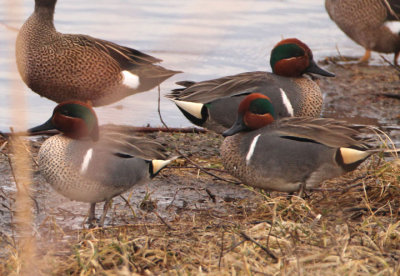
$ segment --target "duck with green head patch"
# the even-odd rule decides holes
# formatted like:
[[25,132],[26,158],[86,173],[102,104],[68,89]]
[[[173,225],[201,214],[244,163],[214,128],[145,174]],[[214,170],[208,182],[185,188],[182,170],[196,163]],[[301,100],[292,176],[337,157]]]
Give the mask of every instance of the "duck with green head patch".
[[226,130],[223,134],[226,137],[221,147],[221,154],[222,162],[226,170],[247,185],[273,191],[294,192],[318,186],[322,181],[339,176],[354,169],[377,150],[371,148],[367,140],[360,137],[361,133],[370,129],[364,126],[354,125],[332,119],[303,117],[291,117],[275,120],[274,105],[268,97],[263,94],[255,93],[245,97],[238,107],[237,119],[230,129]]
[[107,105],[133,94],[146,91],[158,86],[163,81],[180,72],[167,69],[155,64],[162,60],[133,49],[86,35],[76,34],[64,34],[56,31],[53,20],[56,0],[35,0],[35,8],[33,14],[28,18],[19,31],[16,43],[16,60],[19,72],[24,82],[36,93],[58,103],[69,100],[89,101],[95,106]]
[[318,85],[303,74],[317,74],[329,77],[335,76],[321,68],[314,61],[312,52],[307,45],[295,38],[282,40],[274,47],[271,53],[270,63],[273,73],[258,71],[244,73],[196,83],[188,81],[179,82],[184,88],[174,90],[167,97],[171,98],[186,117],[194,124],[220,133],[230,127],[235,120],[235,115],[239,104],[246,94],[256,92],[266,95],[273,101],[277,118],[293,116],[307,116],[314,117],[319,116],[322,108],[322,95]]
[[62,134],[51,137],[42,144],[38,156],[39,169],[46,180],[56,191],[70,199],[90,203],[89,222],[91,226],[95,218],[95,203],[105,201],[104,210],[99,223],[102,227],[112,198],[128,190],[134,186],[148,181],[172,160],[166,160],[162,145],[154,141],[144,138],[133,136],[126,128],[106,126],[99,128],[96,114],[90,106],[84,103],[76,101],[68,101],[60,104],[55,108],[52,117],[45,123],[29,130],[30,134],[52,129],[58,129]]

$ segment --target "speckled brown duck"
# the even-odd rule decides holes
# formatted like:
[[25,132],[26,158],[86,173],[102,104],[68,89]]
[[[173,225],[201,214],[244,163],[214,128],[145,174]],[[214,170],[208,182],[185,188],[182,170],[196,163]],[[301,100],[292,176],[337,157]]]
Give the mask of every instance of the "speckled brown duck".
[[314,61],[312,52],[306,44],[295,38],[289,38],[281,41],[275,45],[271,52],[270,63],[273,72],[255,71],[198,82],[187,81],[177,83],[185,87],[173,90],[167,97],[172,98],[175,103],[187,119],[199,126],[221,133],[232,125],[236,118],[237,107],[246,93],[259,92],[265,94],[273,101],[277,117],[300,116],[309,116],[314,117],[319,116],[322,108],[322,95],[318,84],[304,74],[310,73],[330,77],[335,76],[321,68]]
[[400,9],[400,0],[325,0],[325,7],[330,17],[344,33],[357,43],[364,47],[366,51],[364,56],[360,60],[360,62],[366,62],[370,57],[371,51],[386,53],[395,53],[394,62],[396,64],[400,51],[400,36],[398,32],[394,32],[388,27],[387,23],[391,21],[399,21]]
[[154,64],[163,61],[159,59],[136,50],[107,41],[80,34],[63,34],[56,31],[53,20],[56,0],[35,0],[35,8],[33,14],[28,18],[19,31],[16,43],[16,57],[18,69],[23,80],[34,92],[58,103],[72,99],[86,102],[90,101],[94,106],[101,106],[115,102],[127,96],[152,89],[168,78],[179,72],[163,68]]

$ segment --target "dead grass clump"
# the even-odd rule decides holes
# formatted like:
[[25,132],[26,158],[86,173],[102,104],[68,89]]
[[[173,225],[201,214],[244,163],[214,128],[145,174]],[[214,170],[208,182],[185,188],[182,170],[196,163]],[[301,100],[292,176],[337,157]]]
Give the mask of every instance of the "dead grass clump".
[[101,273],[122,274],[126,273],[153,274],[165,273],[176,274],[192,274],[205,273],[217,275],[246,274],[272,274],[335,275],[339,274],[354,275],[392,275],[400,272],[400,232],[399,209],[400,190],[399,179],[399,165],[395,162],[383,162],[376,160],[359,171],[339,180],[326,182],[321,191],[310,193],[308,200],[274,193],[269,196],[260,191],[253,191],[258,194],[257,204],[252,205],[243,201],[225,202],[234,212],[216,216],[214,210],[204,210],[190,216],[183,216],[172,222],[173,230],[161,224],[145,225],[131,225],[101,230],[88,231],[82,234],[80,243],[74,247],[73,252],[63,264],[68,266],[59,265],[53,273],[66,273],[76,275],[81,273],[85,275]]
[[[41,225],[49,232],[39,231],[38,242],[41,257],[37,262],[43,274],[60,275],[156,275],[160,274],[187,275],[207,274],[214,275],[270,275],[274,274],[291,275],[295,274],[302,275],[395,275],[400,273],[400,159],[386,161],[375,155],[358,170],[341,178],[328,181],[309,193],[305,199],[276,192],[269,193],[244,186],[238,187],[202,172],[186,159],[181,159],[172,167],[161,174],[169,176],[162,181],[172,181],[177,188],[163,210],[158,202],[146,193],[142,202],[152,202],[152,208],[145,208],[138,202],[133,203],[134,212],[126,205],[126,225],[100,229],[65,232],[58,228],[55,221],[43,221]],[[191,154],[190,159],[204,167],[212,169],[213,174],[223,179],[232,179],[221,170],[217,159],[211,159],[214,148]],[[18,257],[10,245],[10,253],[0,267],[1,275],[12,274],[18,264]],[[238,190],[237,194],[219,194],[218,190]],[[189,192],[198,193],[198,197],[187,197]],[[181,135],[176,138],[186,143],[186,139]],[[177,203],[182,198],[186,199],[185,204]],[[193,198],[197,202],[191,202],[188,198]],[[153,214],[154,220],[147,220]]]

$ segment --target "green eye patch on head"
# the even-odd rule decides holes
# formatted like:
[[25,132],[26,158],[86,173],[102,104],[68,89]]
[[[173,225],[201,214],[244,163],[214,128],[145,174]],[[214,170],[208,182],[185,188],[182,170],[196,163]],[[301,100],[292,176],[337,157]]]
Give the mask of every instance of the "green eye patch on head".
[[86,107],[79,104],[72,103],[61,106],[58,110],[56,111],[63,115],[74,118],[78,118],[82,119],[89,128],[91,128],[96,125],[97,125],[97,118],[90,109]]
[[304,49],[297,45],[292,43],[288,44],[283,44],[276,47],[272,50],[271,55],[270,62],[271,68],[274,68],[275,64],[279,61],[284,59],[288,59],[290,58],[303,56],[306,54],[305,53]]
[[257,98],[250,103],[249,107],[249,111],[254,114],[260,114],[260,115],[269,113],[270,114],[273,116],[274,116],[274,109],[272,103],[268,100],[264,98]]

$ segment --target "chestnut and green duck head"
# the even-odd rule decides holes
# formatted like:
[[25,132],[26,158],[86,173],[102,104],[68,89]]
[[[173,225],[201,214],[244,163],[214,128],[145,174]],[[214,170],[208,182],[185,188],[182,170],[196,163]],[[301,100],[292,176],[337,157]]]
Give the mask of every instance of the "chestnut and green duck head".
[[27,132],[36,133],[57,128],[62,134],[49,137],[41,146],[38,156],[38,162],[41,173],[50,185],[58,192],[70,199],[90,203],[89,223],[93,223],[95,216],[94,208],[97,202],[106,201],[105,209],[98,225],[103,224],[111,199],[116,196],[128,190],[137,184],[148,181],[157,175],[169,163],[174,159],[166,159],[164,146],[153,140],[134,136],[128,127],[108,126],[99,127],[97,117],[90,105],[77,101],[67,101],[59,104],[54,110],[50,119],[42,125],[32,128]]
[[261,128],[273,122],[275,114],[273,105],[268,97],[262,94],[258,93],[253,93],[243,99],[239,106],[237,119],[231,128],[223,132],[223,136],[230,136],[242,131],[249,131]]
[[55,108],[50,119],[43,124],[29,130],[30,133],[35,133],[43,131],[56,129],[63,133],[67,137],[74,139],[90,139],[93,141],[98,141],[99,137],[99,129],[97,116],[91,106],[85,103],[77,101],[68,101],[60,104]]
[[269,97],[274,106],[276,118],[295,116],[303,116],[316,117],[320,115],[322,107],[322,96],[319,86],[312,80],[301,75],[310,73],[330,77],[335,76],[316,65],[310,48],[299,40],[294,38],[283,40],[276,45],[271,53],[271,66],[274,73],[259,71],[243,73],[200,82],[184,81],[176,83],[184,87],[173,90],[167,97],[171,98],[187,119],[196,125],[221,133],[231,126],[235,120],[238,107],[245,94],[254,93],[261,93]]
[[334,77],[335,75],[321,68],[315,63],[311,49],[305,44],[299,40],[295,38],[289,38],[281,41],[275,45],[271,53],[270,62],[271,67],[274,73],[281,76],[292,77],[298,77],[306,73],[311,73],[320,75],[328,77]]
[[232,127],[223,133],[225,137],[221,147],[221,157],[223,165],[227,171],[248,185],[269,190],[287,192],[304,191],[305,188],[315,187],[325,180],[336,177],[353,170],[372,154],[377,151],[371,147],[369,139],[363,138],[362,133],[367,132],[373,134],[370,127],[349,124],[345,122],[327,118],[291,117],[274,120],[274,111],[270,101],[264,94],[250,94],[239,104],[237,120]]

